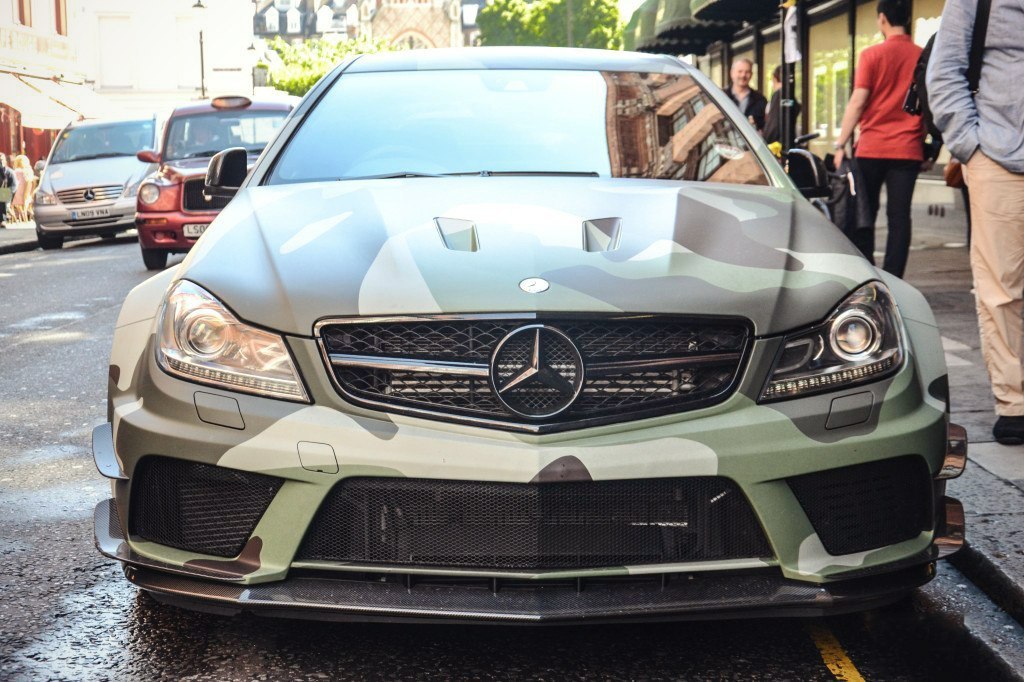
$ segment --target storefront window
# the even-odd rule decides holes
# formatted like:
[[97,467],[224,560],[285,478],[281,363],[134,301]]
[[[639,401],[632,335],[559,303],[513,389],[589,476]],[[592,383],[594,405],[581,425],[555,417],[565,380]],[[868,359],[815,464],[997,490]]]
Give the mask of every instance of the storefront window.
[[[883,37],[878,27],[877,20],[877,2],[870,1],[859,5],[856,9],[856,25],[855,48],[856,58],[859,58],[860,54],[865,48],[883,41]],[[943,0],[939,0],[940,5]]]
[[809,36],[809,73],[811,78],[810,101],[806,107],[809,116],[810,132],[818,132],[820,137],[811,143],[810,148],[816,154],[823,155],[831,150],[833,142],[839,134],[843,115],[847,104],[851,85],[850,52],[850,40],[847,18],[844,14],[811,26]]

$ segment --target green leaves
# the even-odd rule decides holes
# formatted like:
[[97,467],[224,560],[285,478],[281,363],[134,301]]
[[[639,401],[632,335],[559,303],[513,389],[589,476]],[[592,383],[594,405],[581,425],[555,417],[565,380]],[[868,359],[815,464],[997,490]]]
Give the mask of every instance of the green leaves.
[[268,45],[280,56],[282,64],[271,69],[270,78],[274,86],[293,95],[302,96],[324,75],[345,58],[354,54],[372,53],[392,51],[396,48],[384,40],[355,39],[339,41],[328,41],[320,39],[308,40],[300,43],[290,44],[276,36]]
[[571,8],[572,19],[572,46],[577,47],[608,49],[622,49],[622,31],[617,4],[612,0],[537,0],[533,2],[522,0],[496,0],[493,4],[482,8],[477,18],[483,45],[569,46],[568,15]]

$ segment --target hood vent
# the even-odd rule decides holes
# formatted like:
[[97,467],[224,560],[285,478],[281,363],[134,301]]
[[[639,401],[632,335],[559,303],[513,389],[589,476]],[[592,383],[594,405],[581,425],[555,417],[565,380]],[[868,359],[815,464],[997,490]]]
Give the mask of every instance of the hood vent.
[[586,220],[583,224],[583,249],[587,252],[603,252],[616,250],[619,245],[621,218],[609,218]]
[[480,244],[476,225],[473,221],[453,218],[437,217],[434,221],[440,236],[446,248],[454,251],[475,252],[479,250]]

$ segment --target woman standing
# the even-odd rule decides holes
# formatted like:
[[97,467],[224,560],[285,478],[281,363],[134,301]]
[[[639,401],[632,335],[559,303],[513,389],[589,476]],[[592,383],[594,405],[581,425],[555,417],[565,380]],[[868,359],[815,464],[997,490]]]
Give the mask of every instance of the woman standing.
[[15,175],[11,169],[7,167],[7,160],[4,154],[0,152],[0,228],[6,227],[6,223],[7,205],[12,199],[17,187],[17,181]]
[[17,189],[13,197],[12,207],[14,220],[21,222],[30,220],[32,211],[32,200],[35,187],[35,176],[27,156],[21,154],[15,158],[13,168],[17,183]]

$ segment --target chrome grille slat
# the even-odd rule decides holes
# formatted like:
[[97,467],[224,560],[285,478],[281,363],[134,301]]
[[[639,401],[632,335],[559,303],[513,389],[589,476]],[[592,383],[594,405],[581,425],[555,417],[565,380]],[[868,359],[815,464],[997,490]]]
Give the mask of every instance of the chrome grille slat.
[[[525,315],[508,316],[419,318],[325,321],[317,326],[320,344],[335,386],[344,398],[376,408],[449,421],[484,422],[491,427],[538,432],[578,428],[594,424],[642,418],[658,413],[689,410],[720,402],[732,394],[749,344],[749,324],[741,319],[690,319],[665,316],[625,316],[614,318],[589,318]],[[584,384],[574,403],[565,412],[546,420],[511,413],[493,392],[491,357],[502,338],[532,321],[548,325],[564,332],[579,349],[584,361]],[[502,378],[517,368],[505,365],[511,359],[526,358],[527,350],[511,346],[497,371]],[[570,371],[557,356],[548,359],[548,366],[557,371]],[[539,386],[534,397],[540,407],[550,396]]]
[[[121,196],[124,190],[124,185],[111,185],[107,186],[88,186],[58,191],[56,194],[59,201],[64,204],[87,203],[91,203],[116,199]],[[94,194],[94,198],[90,200],[85,199],[85,194],[88,190],[92,190]]]

